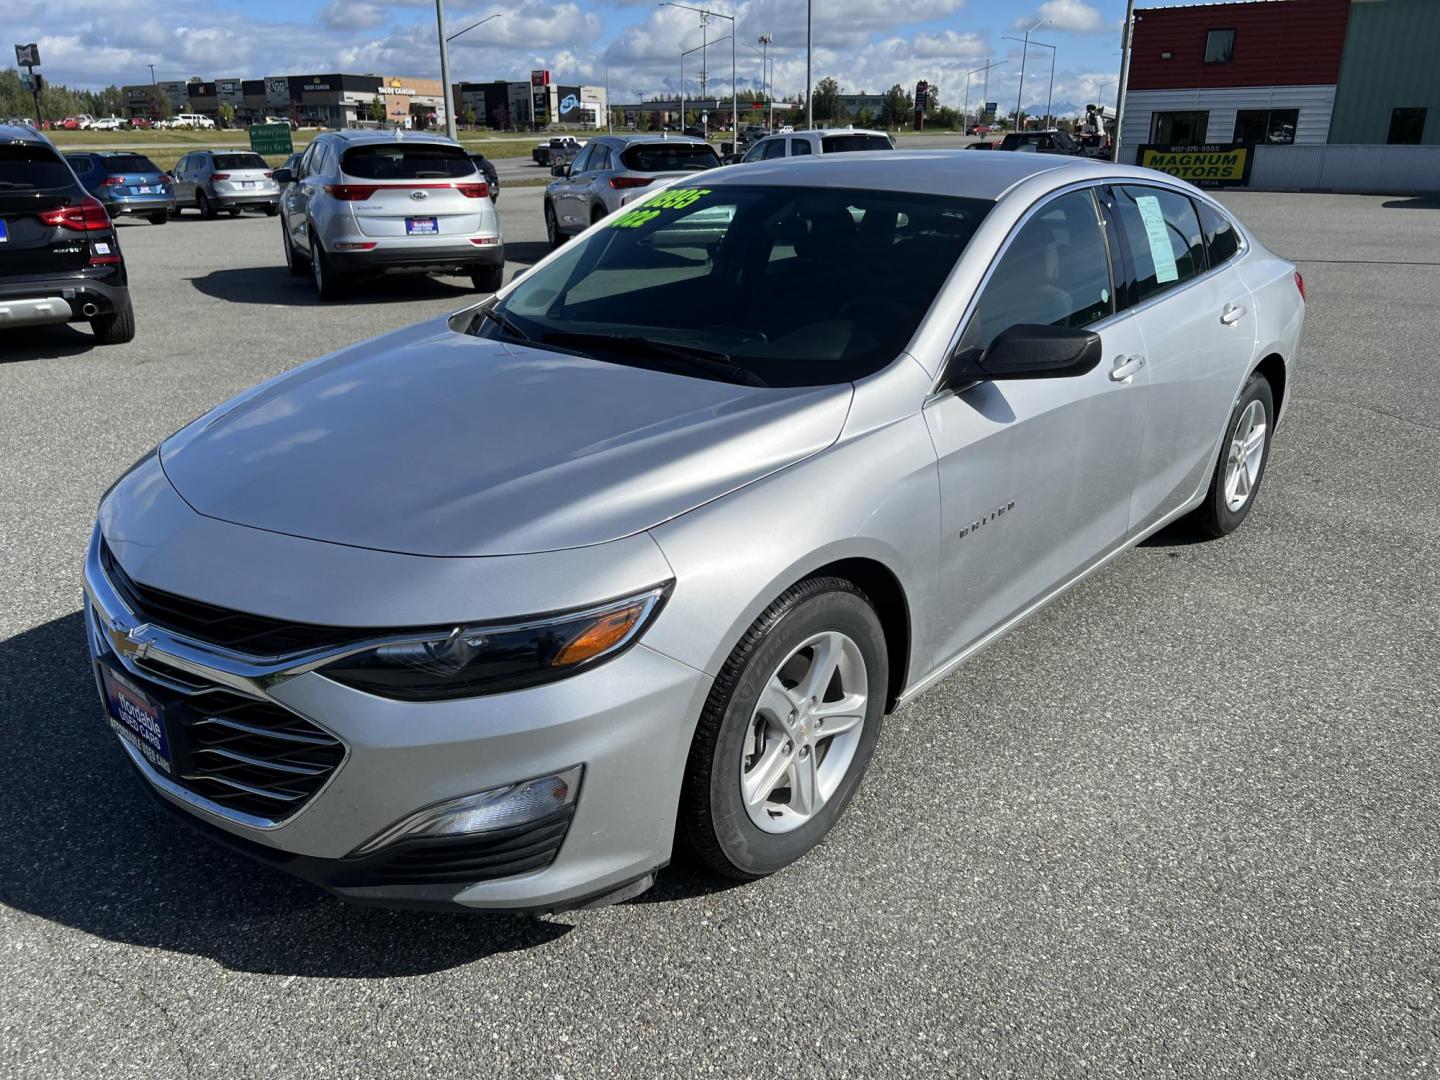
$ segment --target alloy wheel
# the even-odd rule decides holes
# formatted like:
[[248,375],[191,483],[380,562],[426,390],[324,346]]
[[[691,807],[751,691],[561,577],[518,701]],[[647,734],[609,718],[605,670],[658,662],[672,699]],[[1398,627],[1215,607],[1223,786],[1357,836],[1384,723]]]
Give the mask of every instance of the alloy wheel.
[[1233,513],[1239,511],[1249,500],[1258,481],[1263,460],[1267,434],[1266,414],[1263,404],[1258,400],[1253,400],[1248,405],[1236,425],[1228,451],[1224,485],[1224,496],[1227,508]]
[[809,638],[792,651],[767,680],[752,715],[739,766],[740,795],[753,825],[767,833],[786,833],[803,826],[818,814],[841,784],[859,746],[868,700],[867,667],[858,646],[847,634],[827,630]]

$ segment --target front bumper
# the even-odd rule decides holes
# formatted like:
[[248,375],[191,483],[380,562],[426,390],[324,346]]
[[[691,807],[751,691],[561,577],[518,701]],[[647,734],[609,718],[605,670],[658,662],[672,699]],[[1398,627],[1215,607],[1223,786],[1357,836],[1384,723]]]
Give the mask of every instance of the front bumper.
[[[518,692],[448,702],[414,703],[392,701],[347,688],[293,657],[289,670],[167,633],[129,609],[102,566],[97,527],[85,567],[87,635],[98,678],[99,664],[118,665],[130,679],[159,696],[214,686],[293,713],[343,743],[343,760],[299,809],[278,822],[248,819],[197,794],[179,768],[170,780],[125,741],[120,742],[156,797],[228,846],[321,885],[345,899],[368,904],[535,912],[572,908],[649,879],[669,859],[680,786],[694,724],[709,688],[708,677],[639,644],[613,661],[567,680]],[[471,834],[469,850],[419,854],[510,871],[484,881],[437,881],[395,870],[408,842],[402,841],[359,859],[355,849],[421,807],[578,765],[585,768],[573,816],[533,823],[515,835]],[[175,736],[177,763],[183,759],[185,734]]]

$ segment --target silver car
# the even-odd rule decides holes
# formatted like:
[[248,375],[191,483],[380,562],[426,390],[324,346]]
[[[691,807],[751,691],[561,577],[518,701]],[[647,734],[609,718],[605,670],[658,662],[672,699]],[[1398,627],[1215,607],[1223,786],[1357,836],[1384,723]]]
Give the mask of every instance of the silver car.
[[650,195],[651,184],[718,167],[721,163],[713,147],[701,139],[660,134],[606,135],[592,137],[572,163],[553,166],[552,173],[558,178],[547,186],[542,205],[549,243],[553,248],[620,207]]
[[277,169],[276,177],[286,187],[281,202],[282,243],[288,270],[295,276],[310,275],[322,300],[343,296],[348,282],[361,275],[395,272],[443,273],[469,276],[477,291],[494,292],[501,286],[505,255],[500,225],[486,178],[459,143],[439,136],[395,132],[343,131],[322,133],[311,143],[295,169]]
[[189,152],[178,161],[171,174],[175,205],[173,213],[178,214],[185,209],[193,207],[205,218],[214,218],[220,210],[227,210],[231,216],[237,216],[246,208],[261,209],[272,216],[278,212],[280,188],[263,157],[250,151],[205,151]]
[[763,138],[749,146],[742,159],[743,163],[792,157],[837,153],[887,151],[894,149],[894,140],[887,132],[848,127],[839,129],[787,131]]
[[162,803],[231,846],[362,902],[543,911],[626,898],[645,888],[683,842],[719,873],[746,880],[776,871],[818,844],[845,809],[879,743],[884,718],[1077,581],[1180,517],[1213,536],[1236,529],[1255,505],[1274,431],[1291,395],[1305,305],[1301,279],[1204,192],[1153,171],[1052,156],[943,152],[865,153],[716,170],[665,188],[547,257],[493,300],[337,352],[258,386],[194,421],[134,466],[102,500],[84,571],[88,633],[97,684],[120,745]]

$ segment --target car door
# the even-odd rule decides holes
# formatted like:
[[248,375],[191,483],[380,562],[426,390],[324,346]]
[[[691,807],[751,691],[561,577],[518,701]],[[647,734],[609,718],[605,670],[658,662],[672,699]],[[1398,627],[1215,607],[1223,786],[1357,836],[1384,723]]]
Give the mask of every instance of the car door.
[[297,190],[295,206],[292,211],[293,221],[292,241],[303,251],[311,252],[314,239],[311,234],[312,224],[316,211],[320,210],[319,201],[325,197],[323,187],[331,173],[333,158],[328,142],[317,140],[307,151],[301,163],[301,181],[294,186]]
[[193,188],[189,184],[188,177],[191,155],[183,155],[172,170],[172,188],[178,206],[187,206],[193,202]]
[[1016,324],[1048,324],[1090,329],[1101,337],[1104,355],[1098,368],[1077,377],[973,383],[933,396],[923,411],[937,452],[944,538],[941,561],[943,624],[937,627],[937,663],[958,655],[1118,547],[1126,536],[1135,468],[1144,427],[1142,340],[1132,315],[1116,311],[1107,243],[1093,191],[1081,187],[1049,198],[1028,212],[993,263],[960,335],[957,351],[986,347],[1001,332]]
[[1107,213],[1116,220],[1124,274],[1118,290],[1140,329],[1149,373],[1147,421],[1131,512],[1131,530],[1143,530],[1176,511],[1208,480],[1232,402],[1255,349],[1256,324],[1251,297],[1232,267],[1208,268],[1203,234],[1194,205],[1186,194],[1165,187],[1125,184],[1112,187],[1103,194]]
[[292,182],[285,187],[281,197],[281,213],[283,226],[288,232],[293,249],[309,251],[307,231],[305,227],[308,192],[304,182],[309,167],[321,144],[316,141],[308,147],[293,167]]
[[588,219],[582,218],[582,202],[579,193],[584,183],[583,175],[594,155],[595,144],[585,146],[570,165],[568,174],[554,185],[552,199],[559,223],[566,232],[573,234],[582,223],[588,225]]

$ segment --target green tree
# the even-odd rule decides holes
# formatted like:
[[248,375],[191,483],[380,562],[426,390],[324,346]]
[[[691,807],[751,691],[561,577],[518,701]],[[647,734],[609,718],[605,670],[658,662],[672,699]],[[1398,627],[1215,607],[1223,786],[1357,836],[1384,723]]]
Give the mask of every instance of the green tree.
[[235,107],[231,104],[227,102],[219,105],[218,112],[222,125],[226,128],[233,128],[235,119]]
[[846,116],[845,111],[839,99],[842,88],[832,76],[821,79],[812,92],[813,114],[816,119],[835,121],[837,116]]
[[881,115],[882,122],[890,129],[899,128],[909,121],[913,108],[910,97],[901,85],[895,83],[886,94]]
[[383,127],[387,119],[385,101],[383,96],[378,91],[374,96],[371,103],[371,118]]
[[874,118],[868,106],[862,106],[855,115],[854,119],[854,123],[857,127],[868,128],[874,123]]

